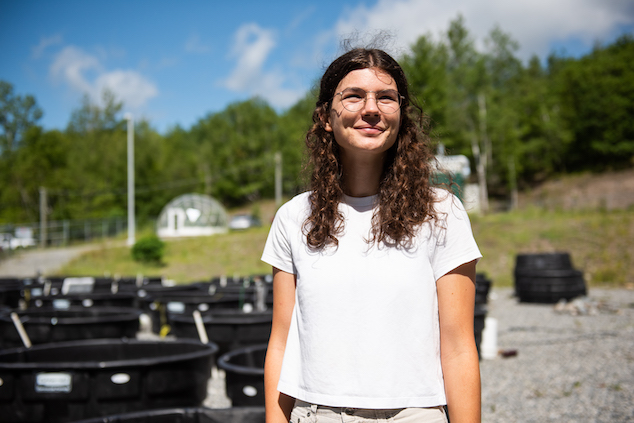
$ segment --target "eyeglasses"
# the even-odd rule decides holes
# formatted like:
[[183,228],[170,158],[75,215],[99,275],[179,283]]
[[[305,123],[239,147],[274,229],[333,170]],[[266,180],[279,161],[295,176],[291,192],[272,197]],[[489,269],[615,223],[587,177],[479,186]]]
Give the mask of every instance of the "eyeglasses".
[[375,93],[375,101],[379,110],[383,113],[390,114],[397,112],[400,108],[403,96],[402,96],[395,90],[390,89],[378,91],[366,91],[360,88],[348,88],[340,92],[335,94],[335,96],[340,95],[342,104],[345,109],[351,112],[355,112],[359,111],[365,106],[367,99],[367,93]]

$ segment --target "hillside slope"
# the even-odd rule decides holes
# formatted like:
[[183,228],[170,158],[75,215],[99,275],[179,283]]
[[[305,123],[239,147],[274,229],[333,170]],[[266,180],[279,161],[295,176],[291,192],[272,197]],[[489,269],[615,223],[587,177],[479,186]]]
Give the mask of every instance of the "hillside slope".
[[528,192],[520,194],[519,203],[520,208],[525,208],[531,205],[549,210],[634,210],[634,169],[629,169],[624,171],[599,174],[591,174],[569,175],[551,180]]

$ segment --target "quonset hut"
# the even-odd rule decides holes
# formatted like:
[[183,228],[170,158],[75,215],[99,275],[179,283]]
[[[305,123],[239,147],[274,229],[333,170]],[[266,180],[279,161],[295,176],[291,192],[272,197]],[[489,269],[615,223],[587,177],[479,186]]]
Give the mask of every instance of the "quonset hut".
[[205,236],[227,232],[228,219],[226,210],[218,201],[207,195],[193,193],[189,193],[177,197],[171,201],[164,207],[159,216],[157,224],[157,235],[162,238],[180,237]]

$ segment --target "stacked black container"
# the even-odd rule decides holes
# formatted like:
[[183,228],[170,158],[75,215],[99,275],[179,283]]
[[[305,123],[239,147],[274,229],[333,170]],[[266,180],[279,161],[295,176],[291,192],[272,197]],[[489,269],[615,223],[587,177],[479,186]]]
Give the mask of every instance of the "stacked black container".
[[139,328],[139,317],[141,313],[136,306],[136,296],[131,292],[114,294],[110,292],[111,280],[103,278],[55,278],[47,279],[25,278],[11,284],[2,284],[7,288],[11,288],[13,294],[7,298],[5,313],[0,314],[0,349],[23,346],[23,342],[17,331],[10,314],[14,313],[19,319],[32,344],[38,344],[65,341],[124,337],[134,338]]
[[264,365],[267,348],[267,344],[259,344],[236,349],[228,352],[220,356],[218,360],[218,367],[225,371],[225,383],[227,396],[231,399],[233,406],[264,406]]
[[255,406],[249,407],[237,407],[225,409],[213,409],[201,407],[187,408],[176,408],[164,409],[140,412],[134,412],[105,417],[79,421],[74,423],[265,423],[265,413],[263,407]]
[[199,338],[199,331],[193,311],[199,312],[208,339],[219,346],[218,356],[241,347],[267,342],[270,335],[272,319],[272,293],[270,276],[252,276],[241,278],[215,278],[208,282],[200,282],[184,286],[148,290],[140,300],[143,308],[152,318],[152,329],[156,334],[171,335],[177,338]]
[[[213,342],[203,343],[199,339],[153,340],[136,340],[141,312],[137,299],[139,289],[163,285],[144,278],[114,280],[107,278],[82,278],[69,285],[70,278],[5,280],[1,287],[0,324],[7,333],[0,334],[0,422],[47,422],[66,423],[88,418],[172,407],[200,407],[207,395],[207,385],[218,348]],[[17,334],[21,326],[33,346],[16,346],[24,340]],[[125,308],[112,307],[111,302],[122,300],[132,306]]]
[[515,292],[520,302],[547,303],[555,303],[561,300],[570,300],[576,297],[587,295],[587,290],[582,271],[573,268],[571,259],[568,253],[557,252],[559,253],[517,254],[514,272]]
[[476,288],[474,314],[474,332],[477,350],[480,357],[480,346],[482,338],[482,333],[485,325],[485,321],[487,313],[487,308],[488,296],[492,282],[484,273],[478,273],[476,276]]

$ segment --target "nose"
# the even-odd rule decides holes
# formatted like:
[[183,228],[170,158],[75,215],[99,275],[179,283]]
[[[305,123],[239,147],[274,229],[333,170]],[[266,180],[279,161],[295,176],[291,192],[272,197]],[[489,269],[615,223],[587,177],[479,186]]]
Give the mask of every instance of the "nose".
[[366,93],[366,97],[364,107],[364,112],[367,114],[378,114],[379,112],[376,94],[372,93],[372,96],[370,96],[370,93]]

